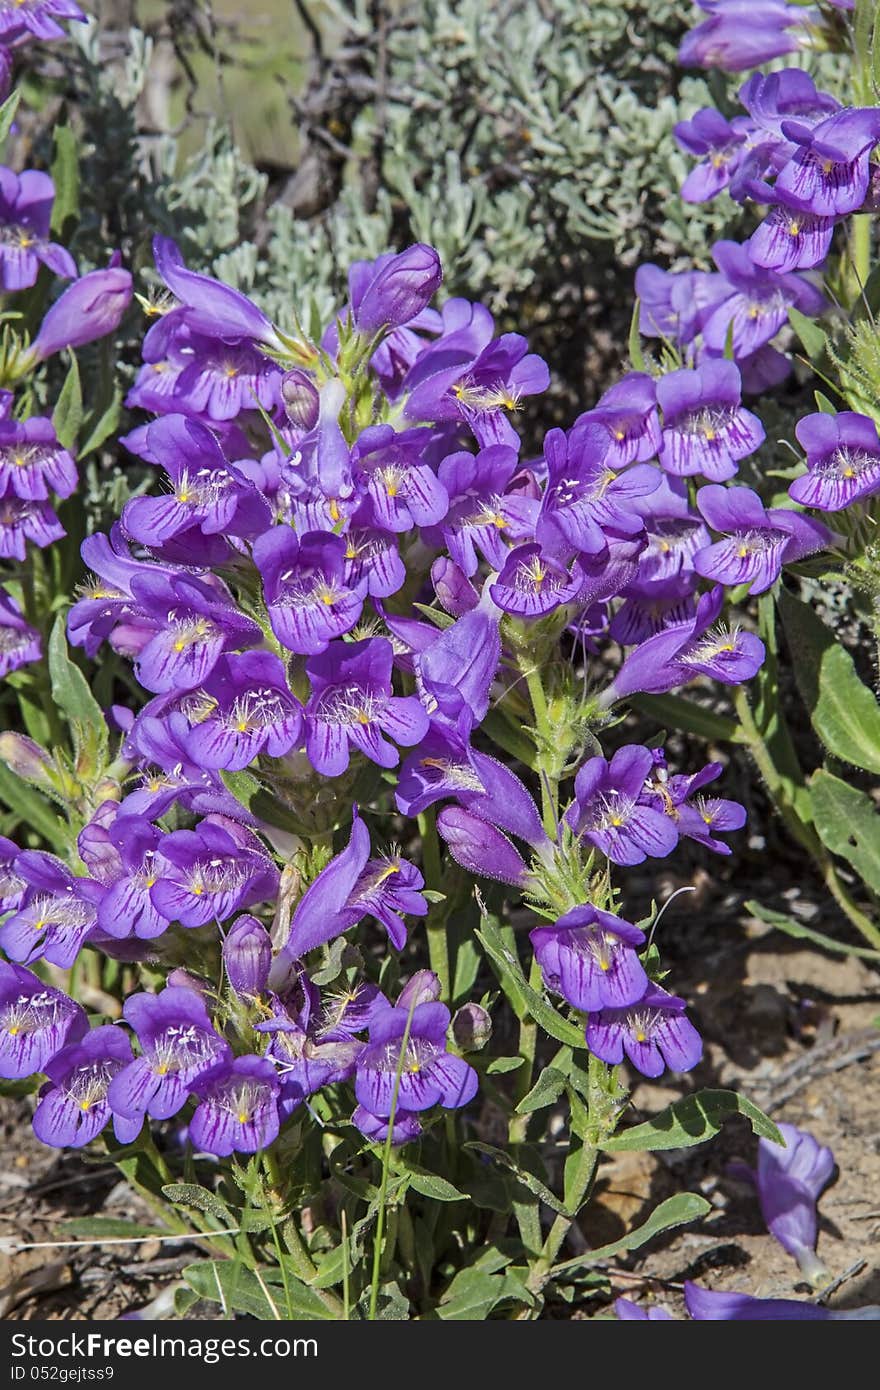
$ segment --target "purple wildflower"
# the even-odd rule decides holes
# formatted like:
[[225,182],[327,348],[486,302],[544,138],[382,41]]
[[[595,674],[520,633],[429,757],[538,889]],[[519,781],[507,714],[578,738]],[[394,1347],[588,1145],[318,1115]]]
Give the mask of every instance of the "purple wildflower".
[[755,452],[766,436],[761,421],[741,406],[741,377],[735,363],[725,360],[704,360],[698,368],[677,370],[664,376],[657,383],[658,400],[663,412],[663,446],[659,456],[662,467],[678,477],[702,474],[714,481],[723,482],[736,474],[738,461]]
[[880,1317],[880,1310],[860,1310],[832,1311],[820,1304],[788,1299],[764,1299],[743,1293],[705,1289],[690,1281],[684,1281],[685,1307],[693,1320],[825,1320],[839,1318]]
[[[49,1082],[41,1089],[33,1120],[34,1132],[42,1142],[53,1147],[83,1148],[104,1129],[112,1114],[107,1095],[111,1080],[132,1058],[130,1041],[122,1029],[115,1025],[104,1025],[89,1031],[81,1040],[67,1045],[44,1065]],[[112,1115],[117,1141],[125,1144],[133,1141],[141,1129],[142,1115],[132,1118]]]
[[123,1067],[110,1081],[108,1099],[112,1112],[134,1120],[146,1113],[156,1119],[168,1119],[179,1111],[186,1102],[193,1083],[229,1057],[229,1047],[213,1028],[201,995],[186,987],[168,986],[158,995],[141,993],[128,997],[123,1007],[123,1017],[137,1035],[143,1055]]
[[51,490],[63,499],[69,497],[76,489],[78,478],[76,466],[69,452],[59,444],[51,419],[35,416],[23,422],[10,419],[0,420],[0,492],[10,492],[21,498],[38,501],[47,499]]
[[548,471],[548,481],[535,531],[535,539],[554,555],[565,556],[574,553],[597,555],[605,553],[608,542],[605,528],[624,536],[634,536],[643,530],[643,521],[633,510],[632,501],[652,493],[660,484],[661,474],[650,464],[634,464],[617,474],[608,462],[609,445],[607,429],[587,415],[567,435],[560,429],[551,430],[543,442]]
[[213,1072],[193,1082],[192,1088],[197,1098],[197,1105],[189,1125],[189,1140],[199,1150],[222,1158],[234,1152],[254,1153],[269,1146],[279,1134],[278,1099],[281,1087],[272,1062],[266,1058],[249,1055],[228,1060]]
[[64,278],[76,278],[76,265],[69,253],[61,246],[48,240],[52,207],[55,192],[52,180],[44,173],[28,169],[18,176],[10,169],[0,166],[0,289],[7,292],[29,287],[35,283],[40,263],[44,264],[54,273]]
[[795,433],[806,454],[807,472],[789,486],[789,494],[797,503],[825,511],[837,511],[880,492],[880,440],[875,420],[849,410],[833,415],[818,413],[807,416],[798,422]]
[[751,129],[751,122],[740,116],[729,122],[714,108],[702,108],[689,120],[678,123],[674,128],[673,134],[680,147],[688,153],[700,157],[700,162],[689,174],[680,190],[681,196],[685,201],[698,203],[710,200],[728,185],[741,159],[744,145]]
[[641,863],[647,856],[664,857],[674,849],[679,838],[675,824],[668,815],[645,803],[644,796],[646,781],[654,765],[652,750],[640,745],[626,745],[615,753],[609,763],[601,754],[589,759],[580,767],[575,780],[574,801],[565,814],[566,822],[576,834],[585,838],[615,863],[625,865]]
[[191,690],[202,685],[225,651],[255,644],[262,636],[257,624],[239,612],[224,589],[187,574],[164,573],[144,567],[131,578],[131,591],[147,621],[146,640],[135,654],[136,673],[142,685],[154,693]]
[[[829,252],[836,218],[798,209],[778,201],[745,244],[754,264],[782,273],[810,269],[823,264]],[[768,194],[763,200],[770,203],[773,199]]]
[[822,217],[838,217],[858,210],[865,198],[869,184],[869,156],[880,138],[880,108],[851,108],[836,112],[813,126],[800,126],[795,120],[786,124],[784,134],[797,145],[795,152],[778,174],[775,185],[776,196],[789,208],[801,209]]
[[702,1042],[695,1028],[684,1016],[685,1001],[669,994],[657,985],[648,984],[643,993],[624,1007],[604,1007],[587,1019],[586,1040],[589,1051],[612,1066],[621,1063],[625,1055],[639,1072],[651,1078],[661,1076],[667,1066],[675,1072],[685,1072],[696,1066],[702,1055]]
[[186,927],[196,927],[215,920],[222,922],[236,911],[273,898],[277,892],[278,874],[256,837],[235,821],[204,819],[195,830],[180,830],[163,837],[157,851],[156,880],[150,891],[153,905],[165,917]]
[[754,353],[771,339],[787,323],[789,307],[794,307],[809,317],[818,317],[828,305],[819,289],[803,276],[795,274],[779,274],[754,264],[746,247],[731,241],[718,241],[712,248],[713,257],[732,291],[708,316],[703,326],[703,338],[707,348],[720,354],[724,351],[730,334],[734,354],[738,360]]
[[424,528],[423,536],[427,544],[445,547],[452,559],[467,577],[474,575],[479,565],[478,550],[495,570],[502,566],[507,552],[506,541],[530,538],[538,508],[536,500],[515,488],[514,479],[518,466],[516,451],[504,444],[481,449],[477,455],[458,451],[443,459],[438,470],[438,480],[448,498],[448,506],[439,525]]
[[683,66],[718,67],[730,73],[760,66],[771,60],[796,51],[802,45],[798,29],[806,36],[806,10],[783,0],[697,0],[698,5],[710,16],[686,35],[679,48],[679,61]]
[[119,325],[132,296],[132,278],[129,272],[112,263],[108,268],[92,271],[74,282],[49,309],[28,351],[28,356],[38,363],[67,348],[79,347],[114,332]]
[[26,622],[17,603],[4,589],[0,588],[0,679],[29,662],[39,660],[42,653],[42,645],[39,633]]
[[608,437],[602,457],[606,467],[616,471],[634,462],[645,461],[654,457],[660,448],[661,440],[654,379],[645,373],[632,371],[626,374],[603,394],[593,409],[579,416],[575,422],[575,427],[586,422],[605,427]]
[[437,815],[437,831],[446,843],[453,858],[472,874],[523,887],[527,884],[529,877],[525,862],[506,834],[477,814],[462,806],[447,806]]
[[346,546],[340,537],[312,532],[300,538],[288,527],[275,526],[260,537],[253,548],[253,558],[261,576],[272,628],[279,641],[290,650],[304,655],[314,655],[325,651],[331,640],[350,630],[358,620],[363,606],[362,585],[352,589],[346,581]]
[[546,984],[564,998],[571,1006],[584,1012],[627,1005],[641,998],[649,982],[635,949],[644,944],[645,938],[642,930],[612,914],[588,905],[573,908],[551,925],[532,929],[530,938]]
[[408,747],[419,742],[428,730],[428,717],[417,697],[394,697],[391,679],[393,660],[392,644],[382,637],[351,643],[335,643],[309,660],[306,667],[313,693],[305,709],[305,739],[307,755],[315,770],[325,776],[338,776],[348,768],[351,745],[381,767],[397,766],[399,753],[383,734]]
[[244,915],[236,920],[224,939],[222,950],[222,956],[227,978],[235,994],[244,999],[260,995],[266,987],[272,960],[272,942],[268,931],[255,917]]
[[818,1143],[813,1135],[792,1125],[779,1124],[784,1141],[783,1147],[763,1138],[759,1140],[757,1168],[755,1178],[761,1210],[769,1231],[796,1261],[801,1271],[814,1285],[821,1286],[828,1278],[828,1272],[816,1253],[817,1231],[817,1199],[831,1180],[835,1165],[832,1150]]
[[0,1076],[7,1079],[21,1079],[44,1070],[46,1065],[65,1045],[80,1040],[88,1031],[88,1021],[82,1008],[61,991],[45,983],[30,971],[19,965],[0,961]]
[[478,1087],[477,1074],[468,1063],[446,1051],[446,1035],[450,1022],[449,1010],[439,1002],[418,1004],[412,1011],[406,1048],[402,1046],[410,1015],[407,1008],[389,1007],[378,1014],[370,1024],[369,1041],[358,1059],[355,1087],[358,1102],[370,1113],[383,1119],[390,1116],[398,1070],[400,1077],[397,1100],[402,1112],[417,1113],[439,1104],[446,1108],[459,1108],[473,1099]]
[[423,430],[394,431],[390,426],[379,425],[368,429],[361,434],[353,451],[356,469],[363,480],[373,520],[378,527],[395,533],[437,524],[446,516],[449,500],[447,489],[423,456],[427,440]]
[[412,322],[429,303],[442,281],[442,270],[438,253],[428,245],[417,243],[398,254],[388,253],[371,262],[355,262],[348,273],[353,322],[359,333],[370,335],[384,328],[397,328]]
[[53,509],[47,501],[23,499],[11,490],[11,485],[7,482],[7,490],[0,494],[0,558],[25,561],[28,541],[34,544],[39,548],[45,548],[66,534]]
[[61,19],[85,21],[87,17],[73,0],[13,0],[0,6],[0,41],[5,44],[18,44],[30,37],[44,41],[69,37],[67,33],[56,21]]
[[830,533],[822,523],[799,512],[778,508],[765,509],[756,493],[747,487],[726,488],[712,483],[700,489],[696,500],[701,513],[712,529],[729,537],[700,550],[694,557],[695,570],[704,577],[729,586],[748,584],[752,594],[762,593],[772,586],[781,572],[783,564],[794,562],[822,548],[830,539]]
[[260,754],[280,758],[299,743],[302,725],[302,709],[289,690],[282,662],[273,654],[264,650],[222,657],[203,685],[184,704],[183,709],[193,723],[187,741],[193,763],[208,769],[240,770],[250,765]]
[[247,340],[275,347],[281,346],[277,333],[270,321],[246,296],[217,280],[187,269],[177,244],[168,238],[156,236],[153,241],[153,252],[157,270],[182,307],[172,311],[197,333],[231,342]]
[[11,959],[26,962],[43,958],[63,968],[71,967],[83,943],[93,932],[97,923],[97,906],[105,891],[103,885],[88,878],[75,876],[56,856],[40,851],[25,851],[17,858],[15,871],[29,886],[19,909],[0,926],[0,944]]

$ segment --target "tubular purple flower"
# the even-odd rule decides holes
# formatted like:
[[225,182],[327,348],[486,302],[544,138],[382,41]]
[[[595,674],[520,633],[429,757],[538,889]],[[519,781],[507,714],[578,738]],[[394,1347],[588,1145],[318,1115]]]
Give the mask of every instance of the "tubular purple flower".
[[572,1007],[587,1012],[608,1007],[620,1007],[640,999],[648,986],[648,979],[634,949],[644,944],[644,934],[640,929],[613,914],[601,911],[590,905],[584,905],[573,909],[551,925],[532,929],[530,938],[547,986],[561,995]]
[[869,417],[850,411],[843,411],[835,415],[817,413],[805,417],[796,424],[795,433],[806,454],[807,473],[791,482],[788,494],[799,504],[830,512],[837,511],[880,492],[880,439],[875,421]]
[[158,235],[153,239],[153,253],[157,271],[184,308],[184,319],[197,332],[234,341],[239,339],[250,340],[277,348],[282,346],[272,323],[247,297],[216,279],[188,270],[176,242]]
[[278,1135],[280,1126],[278,1103],[281,1086],[272,1062],[264,1057],[246,1055],[227,1061],[210,1074],[194,1081],[192,1088],[197,1098],[197,1105],[189,1126],[189,1139],[196,1149],[222,1158],[236,1152],[254,1153],[269,1147]]
[[70,968],[84,941],[94,932],[97,922],[97,906],[106,890],[103,885],[88,878],[75,876],[59,858],[42,851],[23,851],[16,860],[15,871],[29,886],[18,911],[6,919],[0,930],[0,945],[11,959],[28,963],[43,958],[62,968]]
[[133,1142],[142,1127],[142,1117],[113,1116],[107,1095],[111,1079],[132,1059],[131,1045],[125,1032],[117,1024],[96,1027],[79,1041],[66,1046],[46,1063],[45,1070],[49,1080],[41,1090],[33,1118],[33,1131],[42,1142],[53,1147],[82,1148],[97,1136],[112,1117],[117,1140],[124,1144]]
[[685,1281],[684,1290],[686,1307],[691,1318],[695,1320],[826,1320],[836,1318],[880,1317],[880,1310],[862,1310],[832,1311],[822,1305],[797,1300],[757,1298],[748,1294],[705,1289],[690,1281]]
[[87,17],[73,0],[14,0],[13,4],[4,4],[0,10],[0,42],[7,44],[23,43],[30,36],[43,41],[68,38],[67,32],[56,20],[73,20],[85,22]]
[[221,922],[238,910],[275,897],[278,887],[278,872],[256,837],[243,826],[223,818],[204,819],[195,830],[180,830],[164,836],[157,850],[156,880],[150,890],[153,905],[161,915],[186,927],[201,926],[216,919]]
[[699,510],[712,529],[727,535],[728,539],[713,544],[697,552],[693,563],[697,572],[705,578],[731,586],[747,583],[752,594],[763,593],[774,584],[785,563],[792,563],[822,548],[830,542],[830,533],[823,523],[796,511],[778,508],[765,509],[756,493],[747,487],[726,488],[713,483],[700,489],[697,498]]
[[281,758],[299,743],[302,729],[302,708],[289,690],[282,662],[271,652],[256,651],[222,657],[202,686],[183,702],[182,709],[192,722],[187,742],[193,763],[208,769],[243,770],[261,754]]
[[239,997],[247,998],[260,995],[266,988],[272,960],[272,943],[268,931],[257,919],[249,915],[244,915],[236,920],[224,939],[222,950],[222,958],[227,977],[232,988]]
[[678,123],[673,130],[674,137],[681,148],[687,153],[700,157],[700,162],[689,174],[679,191],[684,201],[698,203],[710,200],[730,184],[731,178],[742,158],[743,147],[753,126],[747,118],[737,117],[729,123],[715,108],[702,108],[689,120]]
[[415,657],[414,664],[417,684],[424,706],[432,719],[456,722],[464,709],[470,710],[475,726],[485,718],[489,705],[489,691],[497,671],[501,648],[498,619],[481,603],[480,607],[464,615],[441,633]]
[[652,750],[640,745],[626,745],[617,751],[609,763],[601,754],[589,759],[580,767],[575,780],[574,801],[565,813],[565,820],[577,836],[582,836],[615,863],[625,865],[642,863],[647,856],[661,858],[672,852],[679,840],[675,822],[665,813],[644,802],[646,783],[654,765]]
[[0,167],[0,290],[13,291],[29,287],[35,283],[40,264],[44,264],[55,274],[63,278],[74,278],[78,274],[75,263],[65,248],[48,240],[52,208],[55,192],[51,178],[43,172],[27,170],[17,176],[11,169]]
[[686,1072],[695,1067],[702,1057],[702,1042],[695,1028],[684,1016],[685,1001],[669,994],[657,985],[647,984],[642,995],[624,1007],[604,1007],[587,1019],[586,1044],[592,1053],[610,1065],[620,1064],[626,1056],[635,1068],[644,1075],[653,1078],[661,1076],[667,1066],[675,1072]]
[[491,878],[523,888],[529,880],[528,870],[522,858],[507,836],[490,823],[462,806],[447,806],[437,816],[437,830],[448,846],[452,857],[463,867],[479,877]]
[[10,492],[23,499],[44,502],[52,492],[65,499],[75,491],[78,480],[76,465],[69,452],[60,446],[51,419],[35,416],[25,421],[10,419],[0,420],[0,493]]
[[838,217],[858,210],[864,201],[869,185],[869,155],[880,139],[880,108],[851,108],[836,112],[813,126],[802,126],[796,121],[784,123],[783,132],[796,146],[795,152],[778,174],[774,188],[778,199],[788,207],[805,210],[822,217]]
[[7,482],[7,491],[0,494],[0,558],[25,561],[28,541],[42,549],[52,544],[66,534],[51,506],[45,501],[23,499],[11,490],[11,485]]
[[438,253],[428,245],[417,243],[398,254],[388,253],[372,263],[358,262],[352,266],[349,275],[353,322],[359,333],[371,335],[384,328],[397,328],[411,322],[430,302],[442,282],[442,270]]
[[214,1029],[201,994],[184,987],[170,985],[157,995],[142,993],[129,996],[123,1007],[123,1017],[137,1035],[143,1054],[117,1072],[110,1081],[107,1096],[111,1111],[132,1120],[147,1114],[156,1119],[169,1119],[184,1106],[194,1082],[230,1057],[229,1047]]
[[794,307],[809,317],[818,317],[828,306],[827,300],[810,280],[798,274],[783,275],[754,265],[746,247],[730,241],[719,241],[713,246],[712,254],[731,291],[709,314],[703,326],[703,340],[713,353],[723,353],[730,333],[734,355],[738,360],[754,353],[776,335],[787,321],[789,307]]
[[781,273],[814,268],[823,264],[830,248],[836,217],[821,216],[809,211],[792,208],[780,202],[774,207],[745,244],[755,264]]
[[118,266],[92,271],[74,282],[51,307],[44,317],[37,335],[28,349],[28,357],[35,362],[41,362],[66,348],[77,348],[116,331],[132,297],[132,278],[129,272]]
[[280,393],[285,412],[291,423],[299,429],[311,430],[317,425],[319,410],[319,395],[318,390],[311,376],[300,368],[285,372],[280,385]]
[[68,1043],[76,1042],[88,1032],[88,1021],[82,1008],[60,990],[46,984],[29,970],[19,965],[0,961],[0,1076],[7,1079],[22,1079],[44,1070],[48,1062]]
[[305,747],[313,768],[326,777],[338,776],[348,768],[351,746],[381,767],[394,767],[399,762],[399,752],[383,734],[408,747],[418,743],[427,732],[429,719],[417,697],[393,695],[392,677],[393,651],[391,643],[382,637],[351,643],[336,642],[307,662],[306,669],[313,692],[305,710]]
[[[473,1099],[478,1087],[477,1073],[465,1061],[446,1052],[446,1036],[450,1023],[450,1012],[443,1004],[433,1002],[416,1005],[411,1014],[408,1008],[389,1007],[378,1014],[370,1024],[369,1041],[358,1059],[355,1086],[357,1100],[369,1113],[383,1119],[390,1116],[396,1080],[399,1071],[398,1103],[403,1113],[418,1113],[439,1104],[446,1108],[459,1108]],[[409,1020],[409,1034],[405,1049],[402,1045]]]
[[17,603],[4,589],[0,588],[0,679],[4,679],[13,671],[30,662],[39,660],[42,654],[42,641],[39,633],[26,622]]
[[679,47],[679,61],[683,66],[718,67],[731,73],[759,66],[774,59],[796,51],[808,37],[807,28],[810,12],[799,6],[787,4],[784,0],[696,0],[709,17],[690,31]]
[[275,526],[258,538],[253,548],[253,559],[260,573],[273,632],[287,649],[305,655],[314,655],[325,651],[331,640],[350,630],[359,619],[363,605],[363,583],[352,589],[346,581],[346,545],[340,537],[316,532],[307,534],[300,539],[288,526]]
[[761,421],[741,406],[741,376],[735,363],[725,360],[704,360],[698,368],[673,371],[657,382],[657,397],[663,413],[663,445],[660,455],[661,466],[676,476],[702,474],[713,481],[723,482],[735,475],[738,462],[756,451],[766,436]]
[[801,1272],[817,1288],[829,1280],[828,1271],[816,1253],[818,1227],[817,1200],[833,1176],[835,1165],[833,1153],[828,1147],[820,1145],[813,1135],[790,1124],[779,1124],[784,1141],[783,1147],[763,1138],[759,1140],[757,1168],[755,1178],[761,1210],[769,1231],[796,1261]]

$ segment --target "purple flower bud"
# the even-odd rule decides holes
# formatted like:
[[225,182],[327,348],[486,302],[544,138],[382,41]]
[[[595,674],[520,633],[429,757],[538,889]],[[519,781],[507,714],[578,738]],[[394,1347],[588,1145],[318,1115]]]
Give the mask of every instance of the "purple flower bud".
[[50,308],[30,349],[30,356],[39,363],[68,347],[79,347],[115,331],[132,297],[132,278],[129,272],[117,265],[89,273],[73,283]]
[[14,773],[25,780],[40,785],[47,786],[51,784],[50,774],[52,766],[48,753],[32,739],[16,732],[7,731],[0,734],[0,761]]
[[523,887],[528,879],[527,868],[522,858],[506,835],[474,814],[457,805],[442,809],[437,819],[437,830],[448,845],[452,857],[463,867],[474,874]]
[[371,266],[360,263],[352,268],[350,283],[354,324],[360,333],[369,335],[384,327],[396,328],[408,323],[426,307],[441,283],[442,271],[438,254],[432,247],[418,243],[400,253],[383,256]]
[[458,1048],[463,1052],[474,1052],[482,1050],[490,1039],[492,1032],[492,1022],[487,1010],[475,1003],[468,1003],[461,1007],[455,1014],[452,1021],[452,1034]]
[[301,429],[310,430],[317,424],[319,408],[319,393],[311,377],[299,368],[286,373],[282,379],[280,389],[282,399],[287,416],[291,423]]
[[437,1001],[440,997],[441,989],[439,978],[432,970],[424,969],[416,972],[400,992],[395,1006],[399,1009],[408,1010],[421,1004]]
[[867,1316],[868,1310],[834,1312],[820,1305],[788,1299],[762,1299],[743,1293],[704,1289],[692,1282],[686,1280],[684,1287],[686,1307],[691,1318],[697,1320],[824,1320],[832,1318]]
[[247,915],[238,918],[227,935],[222,950],[223,962],[231,987],[239,997],[258,996],[265,989],[272,960],[272,949],[270,936],[265,927],[254,917]]

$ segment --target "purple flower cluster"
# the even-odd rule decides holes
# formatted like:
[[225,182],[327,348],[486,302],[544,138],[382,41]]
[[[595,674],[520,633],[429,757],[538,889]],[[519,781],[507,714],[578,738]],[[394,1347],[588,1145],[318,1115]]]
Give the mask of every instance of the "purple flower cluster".
[[[436,808],[436,826],[452,858],[471,872],[536,892],[566,854],[625,866],[671,853],[682,837],[727,854],[722,835],[743,825],[742,807],[704,792],[721,765],[688,776],[669,773],[662,752],[637,745],[583,761],[559,824],[548,831],[523,780],[474,742],[490,708],[517,687],[518,645],[549,618],[624,656],[612,685],[594,697],[594,715],[636,690],[665,691],[706,675],[731,684],[750,678],[765,655],[753,633],[717,627],[724,584],[767,588],[784,564],[824,544],[825,529],[792,510],[764,509],[749,490],[721,486],[764,438],[758,419],[741,405],[739,368],[719,354],[656,378],[631,371],[567,430],[550,430],[538,459],[523,461],[512,419],[521,398],[547,386],[547,369],[518,334],[497,335],[487,309],[460,299],[428,307],[441,275],[436,253],[423,245],[352,268],[348,302],[318,346],[287,336],[241,293],[187,268],[174,242],[156,238],[155,264],[171,295],[144,340],[144,363],[128,402],[156,416],[127,435],[126,445],[162,475],[156,495],[131,498],[109,535],[90,535],[81,550],[91,576],[68,615],[69,640],[93,659],[108,642],[149,694],[139,711],[111,711],[121,735],[117,793],[98,805],[79,835],[76,873],[51,854],[7,848],[8,894],[0,944],[18,972],[41,959],[66,969],[85,945],[125,959],[161,959],[169,943],[208,927],[220,931],[227,988],[221,1008],[184,978],[125,1002],[124,1021],[41,1049],[40,1136],[59,1143],[87,1142],[110,1118],[124,1142],[146,1116],[168,1118],[190,1105],[189,1140],[217,1156],[269,1146],[288,1115],[319,1088],[353,1083],[356,1123],[370,1140],[415,1138],[433,1107],[458,1108],[474,1097],[477,1075],[448,1042],[450,1019],[436,975],[417,974],[393,1004],[356,970],[319,991],[311,975],[340,937],[370,918],[401,951],[409,918],[429,912],[422,871],[396,849],[374,847],[369,814],[353,809],[347,842],[309,864],[294,893],[278,869],[291,841],[238,787],[263,784],[297,807],[325,804],[328,779],[345,806],[365,775],[387,779],[405,818]],[[648,978],[640,929],[585,901],[531,935],[547,984],[586,1016],[586,1044],[610,1065],[627,1058],[647,1075],[694,1066],[701,1046],[679,1000]],[[75,482],[72,462],[40,421],[8,425],[8,487],[37,507]],[[63,297],[51,311],[36,342],[71,340]],[[26,649],[29,636],[13,603],[2,610],[10,648]],[[98,285],[99,315],[116,312],[113,266]],[[746,290],[728,281],[730,323]],[[231,1020],[249,1019],[244,1042]]]

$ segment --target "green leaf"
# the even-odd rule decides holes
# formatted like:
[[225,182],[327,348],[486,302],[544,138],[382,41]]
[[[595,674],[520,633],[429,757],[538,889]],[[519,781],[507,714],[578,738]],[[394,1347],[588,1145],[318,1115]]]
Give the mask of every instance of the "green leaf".
[[527,1094],[516,1107],[516,1114],[528,1114],[554,1104],[566,1087],[566,1076],[554,1067],[546,1067]]
[[837,414],[836,408],[826,395],[822,392],[817,390],[814,393],[815,401],[819,411],[833,416]]
[[112,387],[109,399],[99,405],[100,413],[91,413],[86,423],[87,433],[78,453],[81,460],[99,448],[117,429],[120,420],[123,394],[121,386],[117,384]]
[[559,1200],[545,1184],[535,1175],[517,1163],[507,1151],[481,1142],[469,1141],[462,1145],[464,1149],[484,1154],[501,1167],[511,1172],[521,1184],[558,1214],[565,1215],[569,1214]]
[[0,763],[0,799],[15,813],[17,824],[26,826],[41,835],[57,852],[70,845],[72,838],[70,830],[54,813],[49,802],[4,765]]
[[782,1139],[774,1123],[752,1102],[736,1092],[727,1090],[704,1090],[674,1103],[652,1119],[603,1141],[600,1147],[607,1152],[651,1152],[691,1147],[704,1142],[718,1133],[724,1121],[733,1115],[740,1114],[746,1118],[757,1135],[781,1144]]
[[21,89],[17,87],[0,107],[0,146],[7,140],[21,97]]
[[54,184],[55,192],[51,221],[51,231],[57,235],[63,233],[68,221],[75,222],[79,215],[79,165],[77,136],[69,125],[56,125],[54,132],[54,157],[50,172]]
[[261,1320],[275,1320],[279,1317],[300,1318],[307,1320],[331,1320],[335,1315],[313,1291],[285,1270],[286,1288],[277,1288],[283,1277],[280,1270],[261,1270],[262,1286],[254,1273],[238,1261],[207,1260],[194,1262],[183,1271],[183,1277],[199,1297],[221,1304],[228,1311],[242,1312]]
[[824,769],[819,769],[810,780],[810,792],[816,829],[827,849],[847,859],[873,891],[880,893],[880,817],[872,800],[864,793]]
[[630,361],[634,370],[646,373],[647,367],[642,349],[639,325],[640,321],[640,301],[636,299],[635,305],[630,327],[628,341],[628,349]]
[[858,677],[852,658],[811,606],[783,590],[778,601],[799,691],[807,707],[814,729],[828,750],[843,761],[880,774],[880,706],[874,694]]
[[60,1235],[64,1238],[93,1240],[97,1243],[109,1239],[139,1239],[151,1237],[167,1237],[172,1234],[167,1228],[146,1225],[125,1220],[95,1216],[71,1219],[60,1223],[59,1228]]
[[522,1281],[515,1278],[511,1279],[506,1272],[489,1272],[477,1267],[468,1267],[458,1272],[447,1287],[436,1310],[438,1318],[445,1320],[465,1320],[484,1321],[498,1304],[511,1298],[528,1306],[532,1306],[535,1300]]
[[509,1056],[494,1058],[485,1069],[487,1074],[504,1074],[519,1069],[524,1062],[524,1058],[520,1056]]
[[[377,1304],[377,1320],[410,1321],[410,1304],[397,1282],[395,1281],[384,1285],[379,1289]],[[366,1289],[357,1306],[358,1313],[365,1321],[369,1316],[370,1290]]]
[[854,946],[839,942],[826,935],[808,927],[794,918],[763,907],[760,903],[752,900],[745,903],[745,907],[752,915],[794,938],[807,940],[823,949],[839,954],[852,955],[863,958],[880,960],[880,951],[864,947]]
[[60,444],[76,457],[77,453],[77,439],[83,418],[83,402],[78,363],[75,356],[71,351],[69,369],[52,414],[52,422]]
[[163,1186],[162,1193],[168,1200],[176,1205],[193,1207],[213,1216],[230,1229],[238,1224],[227,1205],[212,1191],[196,1184],[184,1183],[176,1183]]
[[198,1296],[194,1290],[180,1285],[174,1292],[174,1309],[175,1317],[179,1319],[186,1318],[192,1308],[198,1301]]
[[742,738],[738,724],[734,720],[703,708],[690,699],[674,695],[647,696],[639,695],[629,701],[635,709],[644,713],[663,727],[691,734],[707,740],[727,742],[741,742]]
[[788,312],[789,322],[800,340],[810,361],[815,362],[821,358],[826,346],[826,334],[815,322],[793,307],[789,307]]
[[106,748],[108,740],[107,724],[101,709],[91,692],[89,685],[80,669],[70,658],[66,635],[66,620],[64,614],[59,613],[56,617],[48,643],[48,662],[53,700],[58,708],[66,714],[71,721],[92,732],[99,747]]
[[637,1249],[655,1236],[663,1232],[699,1219],[711,1211],[711,1203],[697,1193],[684,1192],[665,1200],[656,1208],[645,1223],[618,1240],[578,1256],[553,1267],[551,1277],[583,1267],[589,1267],[619,1254]]
[[403,1163],[403,1170],[410,1181],[409,1185],[421,1195],[440,1202],[453,1202],[466,1199],[467,1195],[444,1178],[404,1158]]

